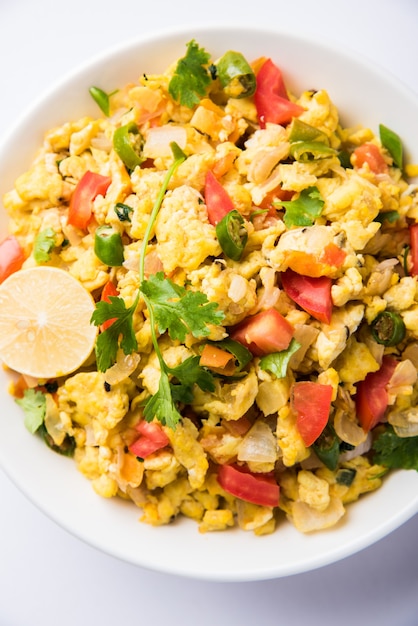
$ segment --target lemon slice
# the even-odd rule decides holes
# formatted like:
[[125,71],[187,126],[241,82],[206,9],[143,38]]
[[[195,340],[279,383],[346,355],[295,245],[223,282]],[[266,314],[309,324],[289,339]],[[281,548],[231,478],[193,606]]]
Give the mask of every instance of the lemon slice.
[[39,266],[20,270],[9,276],[0,286],[0,357],[8,367],[18,372],[40,379],[49,379],[69,374],[81,366],[93,351],[98,329],[89,322],[95,307],[94,301],[91,295],[77,280],[64,270],[48,266]]

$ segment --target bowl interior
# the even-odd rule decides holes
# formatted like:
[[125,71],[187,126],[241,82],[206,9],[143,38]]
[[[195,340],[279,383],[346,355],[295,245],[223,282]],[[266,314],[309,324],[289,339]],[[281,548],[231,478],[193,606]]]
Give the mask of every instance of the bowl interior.
[[[132,504],[114,499],[104,500],[95,494],[90,484],[77,470],[72,461],[49,452],[41,442],[25,430],[21,411],[7,392],[8,376],[0,371],[0,463],[18,487],[42,510],[63,527],[95,547],[131,563],[165,572],[211,580],[253,580],[284,576],[310,570],[345,557],[369,545],[397,527],[418,511],[418,472],[404,471],[391,474],[382,488],[348,507],[343,523],[331,530],[308,536],[300,534],[289,523],[283,523],[274,534],[259,538],[239,530],[201,535],[193,521],[181,520],[167,527],[153,528],[139,523],[140,511]],[[360,59],[322,44],[285,33],[238,28],[200,27],[168,33],[156,33],[113,50],[94,59],[65,78],[34,104],[3,140],[0,150],[0,195],[12,188],[14,179],[30,165],[46,130],[65,121],[87,115],[97,115],[97,108],[88,93],[90,85],[98,85],[106,91],[111,91],[144,73],[158,73],[184,54],[186,44],[193,38],[216,58],[229,49],[241,50],[249,60],[268,55],[282,68],[288,88],[298,95],[303,90],[326,88],[338,108],[344,125],[362,124],[376,131],[380,122],[393,129],[402,137],[408,157],[418,162],[418,101],[410,92],[395,80]],[[0,232],[5,235],[7,222],[5,211],[0,209]]]

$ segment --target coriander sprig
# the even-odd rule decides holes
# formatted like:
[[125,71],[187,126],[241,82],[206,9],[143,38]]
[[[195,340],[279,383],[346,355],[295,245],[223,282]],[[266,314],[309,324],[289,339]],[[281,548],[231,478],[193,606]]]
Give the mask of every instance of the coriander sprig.
[[96,357],[98,370],[104,372],[116,362],[118,349],[122,349],[126,355],[133,353],[138,347],[133,326],[133,317],[141,297],[147,308],[150,324],[152,344],[160,365],[160,377],[158,391],[149,398],[144,408],[144,416],[149,422],[155,417],[173,429],[181,418],[177,405],[182,402],[187,403],[192,401],[192,388],[196,384],[204,391],[215,389],[212,375],[199,365],[199,357],[191,357],[175,368],[170,368],[165,362],[159,346],[157,333],[162,334],[167,332],[172,339],[183,342],[189,332],[196,338],[210,335],[209,324],[221,324],[224,317],[217,304],[209,302],[205,294],[198,291],[190,291],[166,278],[162,272],[152,275],[145,279],[145,257],[155,222],[163,201],[170,180],[176,170],[187,157],[176,143],[171,144],[174,160],[165,177],[151,213],[140,251],[139,268],[139,287],[131,307],[126,307],[124,300],[118,296],[110,296],[108,301],[103,300],[97,303],[91,320],[97,327],[112,319],[111,324],[99,334],[96,344]]

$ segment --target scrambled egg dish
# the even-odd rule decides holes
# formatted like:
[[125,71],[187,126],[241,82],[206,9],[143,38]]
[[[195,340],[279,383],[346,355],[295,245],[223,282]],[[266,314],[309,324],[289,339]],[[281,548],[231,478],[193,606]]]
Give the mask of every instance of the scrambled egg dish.
[[142,75],[137,82],[107,93],[97,86],[90,90],[99,114],[71,121],[48,131],[33,163],[3,198],[21,260],[10,271],[46,264],[67,271],[93,296],[97,306],[91,322],[98,327],[96,349],[78,370],[47,381],[23,374],[10,389],[26,411],[25,400],[36,397],[43,417],[35,429],[55,451],[70,454],[99,496],[128,498],[141,509],[140,520],[153,525],[167,524],[184,515],[197,521],[200,532],[225,530],[233,525],[260,535],[270,533],[287,519],[304,533],[335,526],[345,514],[346,505],[380,486],[385,473],[392,467],[414,467],[418,457],[417,365],[418,361],[418,188],[408,181],[400,137],[382,124],[377,132],[361,127],[345,128],[327,92],[321,89],[296,95],[287,92],[279,67],[270,59],[247,59],[232,50],[216,61],[193,40],[182,58],[160,75]]

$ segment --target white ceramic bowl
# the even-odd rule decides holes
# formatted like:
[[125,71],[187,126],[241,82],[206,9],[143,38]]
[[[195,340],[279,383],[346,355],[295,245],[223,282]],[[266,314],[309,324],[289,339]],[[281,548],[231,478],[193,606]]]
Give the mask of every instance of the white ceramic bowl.
[[[391,474],[380,489],[348,507],[344,521],[333,529],[303,536],[289,524],[282,524],[274,534],[262,538],[240,530],[199,535],[196,523],[184,519],[169,526],[154,528],[138,522],[140,511],[132,504],[115,499],[105,500],[95,494],[90,484],[77,470],[73,461],[50,452],[38,438],[30,435],[24,428],[22,412],[7,392],[8,377],[0,371],[0,463],[17,486],[42,510],[64,528],[93,546],[131,563],[164,572],[216,581],[238,581],[274,578],[308,571],[341,559],[366,547],[398,527],[418,511],[418,472],[404,471]],[[352,55],[332,47],[284,33],[232,28],[197,28],[181,31],[152,34],[101,55],[75,71],[54,87],[26,113],[0,146],[0,196],[11,188],[16,177],[28,167],[47,129],[86,114],[97,115],[97,108],[87,91],[92,84],[109,91],[137,78],[141,73],[159,72],[185,53],[185,45],[193,38],[216,58],[230,48],[242,51],[248,59],[270,55],[282,69],[289,88],[296,93],[312,88],[326,88],[338,108],[345,125],[363,124],[376,131],[380,122],[395,130],[404,140],[407,154],[418,163],[418,100],[397,81]],[[6,217],[3,210],[0,215],[1,239],[6,229]]]

